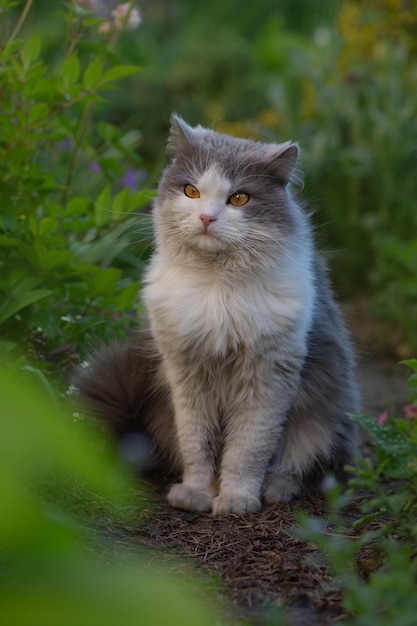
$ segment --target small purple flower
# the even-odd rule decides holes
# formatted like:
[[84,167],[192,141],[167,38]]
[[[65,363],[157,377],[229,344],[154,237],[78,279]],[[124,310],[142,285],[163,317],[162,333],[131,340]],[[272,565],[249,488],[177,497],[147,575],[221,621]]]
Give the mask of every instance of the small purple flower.
[[99,162],[97,161],[92,161],[90,165],[90,170],[94,173],[100,173],[101,171],[101,166]]
[[140,172],[133,168],[129,168],[121,182],[122,189],[128,187],[132,190],[137,190],[138,184],[140,177]]
[[60,152],[68,152],[72,149],[72,145],[73,143],[71,138],[67,138],[58,143],[58,148]]

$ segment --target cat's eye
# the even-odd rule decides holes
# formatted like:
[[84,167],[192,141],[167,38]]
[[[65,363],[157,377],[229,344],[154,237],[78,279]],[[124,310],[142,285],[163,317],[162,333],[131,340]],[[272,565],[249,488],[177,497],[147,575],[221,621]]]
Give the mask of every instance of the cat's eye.
[[236,192],[230,196],[228,200],[228,202],[234,206],[235,206],[239,207],[244,205],[249,201],[250,197],[247,193],[243,192]]
[[184,186],[184,192],[186,196],[193,199],[198,198],[200,197],[200,193],[198,189],[192,185],[188,184]]

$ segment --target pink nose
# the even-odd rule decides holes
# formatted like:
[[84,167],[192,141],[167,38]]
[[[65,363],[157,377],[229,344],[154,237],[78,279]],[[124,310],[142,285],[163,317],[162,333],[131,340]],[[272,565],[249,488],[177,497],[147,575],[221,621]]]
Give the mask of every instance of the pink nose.
[[214,215],[202,213],[199,217],[203,224],[205,230],[207,230],[209,226],[212,222],[216,221],[217,219]]

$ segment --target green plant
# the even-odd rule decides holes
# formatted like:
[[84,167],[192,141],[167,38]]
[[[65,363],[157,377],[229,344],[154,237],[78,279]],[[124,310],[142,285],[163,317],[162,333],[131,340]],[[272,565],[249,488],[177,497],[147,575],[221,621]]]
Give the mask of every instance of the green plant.
[[109,444],[102,435],[83,422],[74,423],[71,414],[56,405],[26,374],[0,368],[0,393],[2,400],[0,426],[0,623],[5,624],[47,626],[59,624],[66,626],[99,624],[103,626],[168,624],[186,626],[213,624],[212,614],[181,581],[143,555],[123,555],[102,557],[102,550],[91,531],[98,503],[108,518],[137,514],[137,487]]
[[[353,416],[353,420],[359,423],[369,433],[377,448],[377,464],[375,470],[369,460],[362,460],[354,471],[354,476],[349,483],[352,489],[365,489],[371,493],[371,497],[363,501],[362,510],[365,516],[358,521],[357,526],[366,523],[370,514],[373,520],[381,515],[386,519],[380,531],[413,544],[417,538],[417,359],[412,359],[404,362],[414,371],[410,378],[410,387],[412,402],[404,410],[407,417],[391,418],[384,412],[379,418],[363,415]],[[388,491],[381,481],[384,477],[395,481]]]
[[[335,533],[323,531],[322,525],[319,521],[303,518],[303,535],[318,544],[329,557],[329,563],[345,591],[345,606],[353,616],[343,623],[358,626],[389,626],[394,623],[403,626],[412,626],[415,621],[417,603],[414,591],[417,578],[417,554],[416,550],[417,522],[417,359],[404,362],[413,370],[410,380],[411,403],[404,408],[405,417],[391,418],[385,412],[377,418],[365,415],[352,416],[354,420],[367,430],[376,446],[377,462],[375,468],[369,459],[359,460],[357,467],[351,469],[353,476],[349,482],[350,492],[346,497],[337,492],[332,495],[329,519],[336,529]],[[346,533],[346,524],[343,519],[343,507],[347,500],[355,498],[358,491],[363,494],[360,500],[360,517],[353,523],[351,531]]]
[[[152,194],[147,188],[137,189],[143,173],[141,160],[135,151],[140,135],[135,129],[124,133],[106,120],[97,120],[96,115],[114,83],[136,73],[139,67],[125,63],[118,53],[119,39],[123,37],[122,29],[109,39],[98,33],[101,21],[73,1],[63,17],[66,33],[54,55],[46,64],[42,57],[42,33],[36,32],[23,39],[17,39],[32,2],[27,0],[19,20],[13,11],[16,2],[0,0],[0,27],[3,44],[0,49],[0,164],[2,172],[0,191],[0,331],[3,349],[9,350],[17,343],[33,342],[34,328],[43,349],[86,340],[92,328],[96,337],[128,323],[136,299],[143,262],[139,257],[147,245],[150,231],[148,217],[136,215],[139,210],[149,204]],[[138,238],[138,223],[145,233]]]

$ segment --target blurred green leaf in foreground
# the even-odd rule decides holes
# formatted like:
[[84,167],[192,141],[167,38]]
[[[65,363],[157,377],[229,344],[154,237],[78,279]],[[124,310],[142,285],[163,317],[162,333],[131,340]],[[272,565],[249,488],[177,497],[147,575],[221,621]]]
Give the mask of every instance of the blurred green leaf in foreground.
[[91,556],[93,551],[81,526],[57,501],[55,489],[63,489],[75,482],[86,507],[93,493],[111,506],[127,506],[133,492],[130,478],[100,434],[94,432],[82,422],[74,423],[70,413],[60,410],[43,390],[34,387],[34,381],[22,373],[0,370],[0,396],[2,400],[0,423],[0,622],[5,625],[60,626],[88,625],[115,626],[170,624],[182,626],[213,623],[212,618],[185,587],[155,568],[144,564],[136,557],[107,561]]

